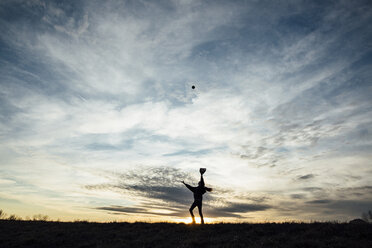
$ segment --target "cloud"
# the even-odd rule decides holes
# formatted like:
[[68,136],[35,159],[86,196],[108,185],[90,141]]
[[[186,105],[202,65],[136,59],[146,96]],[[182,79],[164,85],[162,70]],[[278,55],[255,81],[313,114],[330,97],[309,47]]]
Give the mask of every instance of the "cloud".
[[170,156],[187,155],[194,156],[207,154],[211,152],[211,150],[205,149],[203,150],[195,151],[191,151],[183,150],[173,153],[164,154],[163,156]]
[[372,186],[366,185],[367,186],[357,187],[352,187],[344,188],[344,187],[337,189],[335,193],[336,193],[337,197],[341,198],[352,199],[356,200],[362,198],[366,199],[372,196]]
[[[120,206],[98,207],[96,209],[105,211],[129,214],[134,213],[150,215],[154,215],[183,216],[188,215],[188,209],[193,200],[191,192],[180,183],[183,179],[187,182],[196,181],[187,174],[179,169],[164,167],[155,167],[151,168],[145,168],[137,169],[124,173],[117,173],[111,174],[113,180],[118,182],[111,184],[85,185],[85,188],[89,190],[106,190],[118,192],[127,196],[129,195],[137,199],[141,199],[139,204],[131,206]],[[206,214],[212,217],[241,217],[241,214],[259,211],[264,211],[273,207],[263,203],[266,199],[262,197],[240,196],[240,200],[248,201],[253,203],[237,203],[226,201],[226,196],[235,194],[230,190],[220,190],[217,186],[213,192],[205,195],[204,207]]]
[[225,202],[225,206],[223,207],[213,206],[207,205],[207,207],[202,211],[205,211],[205,215],[208,216],[216,218],[232,217],[237,218],[244,218],[244,215],[250,213],[269,210],[273,208],[274,207],[267,204],[244,203],[243,203]]
[[299,180],[306,180],[314,178],[316,176],[313,174],[308,174],[306,175],[300,176],[296,179]]
[[318,210],[322,213],[327,213],[331,215],[338,215],[336,214],[343,215],[348,215],[356,217],[360,216],[360,214],[368,209],[370,209],[372,202],[367,200],[319,200],[314,202],[310,204],[319,204],[318,206]]
[[371,202],[365,199],[370,199],[372,194],[371,187],[369,186],[364,186],[362,187],[351,187],[347,188],[341,187],[332,187],[321,189],[312,190],[304,189],[303,193],[290,194],[290,199],[286,200],[282,199],[276,204],[277,208],[275,209],[277,214],[281,216],[290,216],[296,219],[298,215],[302,215],[302,218],[325,220],[334,220],[336,219],[344,221],[348,221],[359,216],[364,210],[362,209],[369,209]]
[[94,144],[90,144],[86,146],[87,149],[92,150],[118,150],[119,148],[115,146],[108,144],[92,143]]
[[[188,206],[180,207],[170,207],[166,205],[160,206],[150,206],[142,205],[139,207],[127,207],[119,206],[99,207],[95,209],[100,210],[107,211],[114,214],[140,214],[156,216],[164,216],[185,217],[189,215],[188,210]],[[242,217],[242,214],[251,212],[263,211],[272,207],[267,205],[241,204],[231,203],[225,207],[212,207],[207,205],[203,207],[204,214],[210,218],[217,218],[232,217],[237,218]]]
[[129,207],[115,206],[112,206],[108,207],[98,207],[95,209],[102,210],[111,212],[115,214],[121,213],[119,214],[143,214],[148,215],[163,216],[179,216],[178,213],[176,214],[176,212],[168,210],[168,208],[161,209],[160,211],[156,211],[157,209],[152,208],[150,211],[148,208],[136,207]]
[[306,188],[302,188],[302,190],[312,192],[320,191],[323,189],[319,187],[304,187]]
[[232,203],[232,204],[226,207],[219,209],[220,211],[236,213],[254,212],[257,211],[263,211],[267,209],[271,208],[271,206],[262,204],[252,204],[236,203]]
[[324,199],[322,200],[317,200],[309,201],[306,203],[313,204],[327,204],[331,202],[332,201]]
[[118,183],[91,185],[86,185],[85,188],[92,190],[102,190],[102,189],[118,191],[123,193],[150,200],[156,200],[164,203],[176,205],[177,206],[187,204],[190,200],[190,193],[186,188],[182,186],[181,181],[193,181],[188,174],[179,169],[168,167],[154,167],[150,168],[135,169],[124,173],[113,173],[114,179]]
[[306,195],[302,194],[291,194],[291,198],[294,199],[302,199],[306,198]]

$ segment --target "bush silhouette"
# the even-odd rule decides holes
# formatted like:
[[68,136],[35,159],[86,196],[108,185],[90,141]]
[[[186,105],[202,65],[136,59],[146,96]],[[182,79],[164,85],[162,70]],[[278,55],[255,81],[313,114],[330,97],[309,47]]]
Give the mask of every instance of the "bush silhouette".
[[33,221],[46,221],[50,218],[46,215],[38,214],[33,216]]
[[0,219],[2,219],[6,218],[7,214],[2,210],[0,208]]

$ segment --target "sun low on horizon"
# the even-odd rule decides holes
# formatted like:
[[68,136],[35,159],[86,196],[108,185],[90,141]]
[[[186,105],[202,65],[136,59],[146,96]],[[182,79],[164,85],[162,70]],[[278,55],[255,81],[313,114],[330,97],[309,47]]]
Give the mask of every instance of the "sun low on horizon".
[[[214,190],[203,195],[203,214],[206,223],[230,222],[347,221],[357,218],[372,209],[372,28],[372,4],[368,1],[199,1],[195,0],[149,1],[83,1],[4,0],[0,4],[0,210],[27,219],[38,214],[47,215],[50,219],[63,221],[84,220],[101,222],[122,221],[191,223],[189,209],[194,197],[181,181],[196,187],[200,179],[199,168],[207,168],[204,176],[205,186]],[[197,224],[201,221],[196,207],[194,211]]]

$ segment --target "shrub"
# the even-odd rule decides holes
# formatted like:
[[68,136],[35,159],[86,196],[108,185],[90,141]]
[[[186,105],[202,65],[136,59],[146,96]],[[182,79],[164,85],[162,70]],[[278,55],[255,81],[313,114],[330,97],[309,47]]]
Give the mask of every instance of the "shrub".
[[13,221],[22,220],[22,218],[16,215],[13,214],[11,215],[6,219]]
[[5,213],[4,212],[4,211],[0,209],[0,219],[5,219],[7,214]]
[[38,214],[33,216],[33,221],[46,221],[50,218],[46,215]]

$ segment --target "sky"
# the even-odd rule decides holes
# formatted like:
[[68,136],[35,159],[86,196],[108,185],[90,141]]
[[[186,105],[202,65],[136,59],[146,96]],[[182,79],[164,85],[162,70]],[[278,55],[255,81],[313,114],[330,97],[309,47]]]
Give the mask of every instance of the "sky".
[[180,181],[197,186],[200,168],[206,168],[205,183],[214,190],[204,195],[203,210],[207,222],[349,221],[372,209],[372,24],[372,3],[368,1],[200,1],[193,0],[165,1],[73,1],[1,0],[0,9],[0,210],[26,218],[40,213],[59,220],[178,222],[190,221],[188,210],[193,200],[192,194]]

